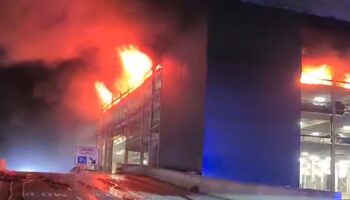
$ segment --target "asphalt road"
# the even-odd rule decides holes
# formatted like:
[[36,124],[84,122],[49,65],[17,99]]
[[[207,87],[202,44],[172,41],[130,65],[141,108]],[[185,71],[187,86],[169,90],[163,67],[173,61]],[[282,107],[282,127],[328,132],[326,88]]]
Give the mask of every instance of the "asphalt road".
[[36,173],[31,173],[14,173],[8,174],[0,173],[0,200],[35,200],[50,199],[54,200],[58,199],[87,200],[106,200],[119,199],[128,200],[151,199],[159,200],[163,199],[180,200],[184,199],[209,200],[215,200],[216,198],[191,192],[181,188],[146,177],[139,176],[128,174],[111,175],[101,174],[88,174],[84,173],[78,174]]

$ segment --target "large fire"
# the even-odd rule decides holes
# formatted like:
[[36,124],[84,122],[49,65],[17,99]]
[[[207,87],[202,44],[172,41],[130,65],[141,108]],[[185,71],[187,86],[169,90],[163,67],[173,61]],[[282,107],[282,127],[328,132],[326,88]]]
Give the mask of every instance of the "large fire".
[[345,74],[344,81],[345,82],[341,84],[341,86],[347,89],[350,89],[350,74]]
[[338,77],[334,77],[334,66],[327,65],[327,64],[317,66],[315,65],[303,65],[302,69],[302,73],[301,77],[300,82],[304,84],[327,85],[334,85],[348,89],[350,89],[350,75],[349,73],[341,74],[342,77],[336,76]]
[[302,68],[301,83],[310,84],[317,84],[328,85],[332,85],[332,75],[331,71],[330,66],[329,66],[325,64],[324,65],[318,66],[304,65]]
[[128,89],[136,88],[136,87],[140,86],[147,77],[144,77],[150,73],[147,72],[150,72],[152,67],[152,62],[150,58],[144,53],[138,50],[138,48],[134,46],[129,46],[129,47],[118,50],[123,66],[125,72],[127,77],[127,81]]
[[[151,68],[152,70],[152,61],[149,56],[142,52],[135,46],[132,45],[125,48],[121,48],[117,50],[121,61],[125,77],[124,84],[128,85],[127,86],[126,91],[118,91],[122,93],[129,92],[139,87],[152,73]],[[114,104],[118,103],[120,99],[116,99],[113,103],[113,94],[102,82],[96,81],[95,84],[95,88],[104,109],[108,109]],[[123,98],[123,96],[119,98]]]
[[102,82],[98,81],[96,81],[95,84],[95,88],[102,105],[104,108],[108,106],[112,103],[113,97],[112,93]]

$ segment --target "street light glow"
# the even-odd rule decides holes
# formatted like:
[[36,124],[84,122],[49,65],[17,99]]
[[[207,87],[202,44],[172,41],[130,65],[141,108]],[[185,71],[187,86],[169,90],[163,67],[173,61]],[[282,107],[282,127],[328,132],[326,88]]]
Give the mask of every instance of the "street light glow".
[[322,96],[317,96],[313,98],[313,104],[316,105],[324,105],[326,101],[326,98]]
[[311,135],[314,136],[319,136],[321,134],[318,132],[312,132]]

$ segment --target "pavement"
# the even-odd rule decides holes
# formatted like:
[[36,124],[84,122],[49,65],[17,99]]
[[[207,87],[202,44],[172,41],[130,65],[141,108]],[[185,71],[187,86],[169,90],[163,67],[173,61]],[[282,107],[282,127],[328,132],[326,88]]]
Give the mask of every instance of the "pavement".
[[217,200],[218,198],[200,194],[195,191],[191,191],[178,187],[147,177],[130,174],[123,174],[113,175],[93,173],[73,173],[69,174],[47,173],[15,172],[8,173],[0,172],[0,200],[37,200],[50,199],[54,200],[58,199],[87,200],[110,200],[114,199],[127,200],[137,200],[150,199],[159,200],[163,199],[176,200]]

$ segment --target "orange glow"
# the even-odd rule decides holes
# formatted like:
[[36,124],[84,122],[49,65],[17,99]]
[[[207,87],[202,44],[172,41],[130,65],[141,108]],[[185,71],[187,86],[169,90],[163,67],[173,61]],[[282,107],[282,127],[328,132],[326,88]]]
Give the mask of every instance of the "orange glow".
[[162,69],[162,66],[159,64],[158,64],[155,69],[157,71]]
[[[113,98],[113,92],[108,89],[102,82],[96,81],[95,86],[96,91],[100,99],[104,112],[108,109],[117,104],[130,93],[132,92],[145,82],[144,81],[152,75],[152,61],[149,56],[139,50],[136,46],[131,45],[125,48],[118,48],[118,54],[120,58],[123,69],[124,75],[119,80],[118,84],[123,85],[128,85],[122,89],[118,87],[120,96],[114,99]],[[158,66],[158,70],[160,69]]]
[[350,89],[350,73],[344,73],[346,74],[341,73],[343,77],[337,76],[340,79],[334,78],[334,66],[326,65],[328,64],[324,64],[319,66],[313,65],[303,65],[302,69],[302,73],[301,77],[300,82],[304,84],[327,85],[334,85],[345,88],[346,89]]
[[129,46],[129,47],[121,49],[118,51],[122,62],[125,73],[126,73],[128,89],[134,89],[141,85],[151,74],[150,72],[152,67],[152,62],[150,58],[144,53],[140,51],[137,47],[133,46]]
[[112,92],[101,82],[97,81],[95,83],[95,88],[98,95],[100,99],[102,106],[105,107],[109,106],[112,102],[113,98]]
[[345,74],[344,77],[344,83],[340,84],[340,86],[346,88],[346,89],[350,89],[350,74]]
[[300,81],[305,84],[317,84],[328,85],[332,85],[332,74],[330,66],[326,64],[324,64],[320,66],[304,65],[302,68],[302,73]]

